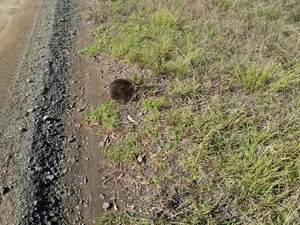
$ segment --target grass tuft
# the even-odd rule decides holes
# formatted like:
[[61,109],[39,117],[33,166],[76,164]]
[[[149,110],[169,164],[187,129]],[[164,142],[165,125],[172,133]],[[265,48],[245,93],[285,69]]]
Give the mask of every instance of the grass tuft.
[[114,103],[102,103],[95,109],[90,110],[86,117],[86,120],[91,123],[95,123],[101,125],[102,128],[110,130],[114,129],[119,127],[119,111],[118,106]]

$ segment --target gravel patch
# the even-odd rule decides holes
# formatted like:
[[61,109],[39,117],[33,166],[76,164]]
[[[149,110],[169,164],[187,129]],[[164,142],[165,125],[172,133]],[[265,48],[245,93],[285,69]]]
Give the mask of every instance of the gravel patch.
[[66,138],[62,135],[63,129],[60,122],[62,115],[67,104],[67,92],[65,88],[65,82],[68,78],[67,72],[71,64],[71,58],[73,50],[73,41],[76,34],[75,24],[71,24],[73,20],[72,11],[77,1],[64,0],[42,1],[40,11],[35,23],[26,52],[21,63],[15,84],[12,88],[12,101],[8,107],[1,108],[0,115],[1,126],[0,131],[0,166],[1,170],[0,177],[1,194],[0,199],[0,212],[5,212],[0,218],[0,224],[65,224],[62,218],[62,210],[60,204],[60,197],[56,194],[58,189],[58,180],[64,173],[59,164],[63,144],[67,142]]

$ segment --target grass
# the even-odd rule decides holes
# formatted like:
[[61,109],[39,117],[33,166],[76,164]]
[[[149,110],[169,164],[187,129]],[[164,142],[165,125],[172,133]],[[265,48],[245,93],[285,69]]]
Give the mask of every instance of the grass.
[[[133,214],[127,213],[109,213],[111,212],[104,214],[97,222],[101,225],[117,225],[115,224],[129,225],[133,224],[137,222],[137,220]],[[147,224],[145,223],[144,223],[145,225]]]
[[[82,52],[89,56],[98,53],[105,53],[108,57],[153,71],[153,76],[140,76],[143,83],[156,88],[146,93],[144,98],[134,106],[136,114],[143,113],[143,119],[139,126],[128,126],[123,134],[122,140],[109,148],[108,157],[112,162],[120,163],[129,168],[135,167],[140,170],[136,179],[144,179],[150,183],[156,194],[147,197],[141,196],[140,207],[144,213],[144,217],[156,224],[297,224],[300,219],[299,195],[300,191],[300,57],[300,29],[299,18],[300,6],[296,0],[274,0],[258,1],[254,0],[190,1],[169,0],[165,1],[153,0],[117,0],[115,1],[101,1],[101,21],[94,19],[98,24],[95,34],[95,44]],[[148,224],[139,220],[140,216],[134,216],[129,224]],[[128,219],[119,216],[115,224],[128,224]],[[139,164],[136,159],[141,154],[147,159],[145,163]],[[116,216],[105,215],[105,219],[110,218],[114,221]],[[111,127],[116,122],[105,122]],[[97,18],[97,11],[90,18]]]
[[111,130],[115,129],[119,127],[119,109],[116,103],[111,102],[109,103],[102,103],[96,108],[89,111],[86,117],[86,121],[90,123],[101,125],[101,127],[105,130]]

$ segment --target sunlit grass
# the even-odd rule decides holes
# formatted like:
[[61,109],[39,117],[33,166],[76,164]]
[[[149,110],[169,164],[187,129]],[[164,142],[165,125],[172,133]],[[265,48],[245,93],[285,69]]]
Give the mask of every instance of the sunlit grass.
[[93,123],[101,125],[102,128],[111,130],[118,127],[119,125],[119,111],[118,106],[114,103],[110,102],[112,103],[101,103],[97,108],[90,110],[86,116],[86,120],[91,123]]

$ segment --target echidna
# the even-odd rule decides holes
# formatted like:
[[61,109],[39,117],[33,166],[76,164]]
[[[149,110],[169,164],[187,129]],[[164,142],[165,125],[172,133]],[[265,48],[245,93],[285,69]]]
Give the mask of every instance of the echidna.
[[116,79],[109,85],[108,90],[111,99],[112,99],[119,102],[126,102],[130,100],[133,95],[135,89],[134,86],[129,80],[125,79]]

